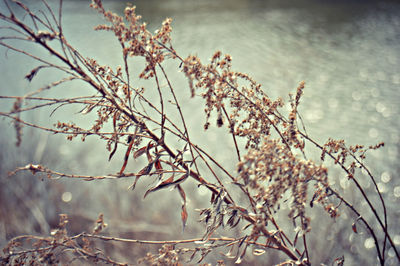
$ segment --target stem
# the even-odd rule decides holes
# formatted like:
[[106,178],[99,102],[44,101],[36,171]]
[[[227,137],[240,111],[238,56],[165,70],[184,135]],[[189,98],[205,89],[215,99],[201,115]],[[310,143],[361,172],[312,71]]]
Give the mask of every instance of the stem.
[[[363,197],[372,211],[377,220],[385,234],[385,238],[387,237],[399,261],[400,261],[400,255],[392,239],[387,230],[387,228],[383,223],[369,199],[364,191],[361,186],[355,178],[351,178],[361,193]],[[310,138],[305,134],[299,131],[299,132],[302,136],[313,144],[320,149],[323,150],[323,147]],[[350,175],[351,174],[342,163],[338,162],[338,163],[345,172]],[[378,250],[378,254],[381,261],[382,258],[381,264],[384,261],[380,252],[379,246],[377,246]],[[334,160],[337,158],[330,153],[326,153]],[[358,212],[354,209],[354,207],[349,208],[354,212],[359,216],[360,216]],[[342,199],[339,195],[338,193],[334,192],[334,193],[338,198]],[[377,245],[377,240],[374,234],[373,235],[375,240],[375,244]],[[371,233],[372,233],[372,229],[371,229],[368,224],[367,228],[368,227]],[[364,220],[366,225],[367,225],[366,221]],[[346,204],[348,206],[352,206],[347,204]]]

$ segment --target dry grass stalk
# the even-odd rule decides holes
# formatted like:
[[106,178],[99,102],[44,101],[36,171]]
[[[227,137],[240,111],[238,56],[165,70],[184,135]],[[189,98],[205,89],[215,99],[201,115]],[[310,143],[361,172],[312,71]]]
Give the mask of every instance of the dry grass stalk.
[[[211,197],[209,207],[200,211],[201,222],[205,224],[205,235],[196,239],[164,241],[151,241],[104,236],[100,233],[106,225],[102,214],[98,219],[92,234],[85,233],[69,236],[66,227],[68,217],[61,214],[59,227],[48,236],[20,236],[10,240],[2,256],[2,263],[56,263],[68,254],[76,259],[109,264],[124,265],[96,248],[95,241],[103,241],[162,245],[159,254],[149,254],[140,261],[152,264],[179,264],[186,253],[192,261],[196,255],[199,263],[212,251],[223,248],[230,250],[225,256],[239,264],[246,255],[246,251],[251,249],[254,255],[261,255],[271,250],[277,250],[289,259],[281,264],[310,265],[313,253],[307,246],[307,237],[314,232],[310,229],[309,205],[320,204],[332,218],[338,217],[341,208],[347,208],[358,217],[351,227],[357,232],[356,223],[362,223],[373,238],[380,264],[385,264],[388,249],[392,248],[400,263],[400,257],[387,226],[387,212],[384,199],[377,187],[374,177],[363,162],[367,151],[379,148],[382,144],[367,148],[360,145],[348,148],[343,140],[329,140],[324,144],[317,143],[305,130],[298,109],[305,85],[302,81],[291,99],[291,110],[286,117],[279,111],[284,104],[282,99],[272,100],[249,75],[232,70],[232,58],[219,52],[213,54],[210,64],[203,64],[197,56],[181,57],[171,44],[172,19],[166,19],[155,35],[150,33],[133,7],[126,7],[124,17],[105,10],[100,0],[93,0],[91,6],[105,18],[108,24],[96,26],[96,30],[112,31],[121,45],[123,65],[114,69],[84,56],[68,42],[63,34],[61,2],[59,12],[54,11],[44,0],[45,13],[35,13],[19,0],[11,1],[33,21],[31,26],[15,14],[9,2],[4,0],[8,10],[0,11],[0,18],[11,26],[1,28],[0,45],[34,59],[40,64],[25,77],[30,81],[40,72],[53,68],[63,72],[67,77],[23,96],[0,96],[4,100],[15,100],[12,111],[0,113],[14,122],[17,135],[17,145],[21,144],[22,126],[28,126],[59,134],[66,134],[69,141],[79,136],[83,142],[87,136],[97,136],[104,140],[111,160],[118,148],[126,148],[125,157],[118,172],[103,176],[95,176],[61,173],[40,165],[29,164],[10,173],[27,170],[35,174],[43,174],[50,179],[60,177],[87,180],[134,178],[132,188],[145,176],[157,176],[159,182],[145,192],[145,196],[173,186],[182,199],[181,220],[184,228],[188,218],[186,193],[182,185],[186,182],[194,182],[208,189]],[[191,97],[202,97],[205,102],[205,134],[216,116],[215,124],[219,127],[225,126],[234,143],[237,164],[236,171],[230,173],[206,151],[206,147],[201,147],[192,142],[184,113],[176,96],[176,91],[163,65],[165,60],[176,60],[187,79]],[[379,226],[375,228],[361,215],[359,210],[344,198],[339,190],[329,184],[327,168],[307,159],[305,148],[306,142],[320,150],[322,160],[333,159],[356,185],[359,195],[367,204]],[[68,104],[81,104],[81,115],[96,111],[97,117],[91,128],[85,129],[73,123],[58,122],[52,129],[24,121],[19,114],[43,107],[54,107],[54,111]],[[70,98],[48,98],[38,95],[73,80],[79,80],[94,89],[95,95]],[[145,88],[135,88],[128,62],[133,58],[141,58],[145,65],[138,78],[154,81],[159,104],[152,103],[145,95]],[[355,171],[360,168],[366,170],[381,200],[383,215],[379,215],[367,194],[359,184]],[[57,64],[9,44],[8,40],[18,40],[38,45],[59,60]],[[290,208],[289,217],[294,226],[289,230],[283,230],[276,219],[280,206],[285,204]],[[129,156],[146,157],[147,163],[136,173],[126,172]],[[174,121],[167,112],[168,100],[171,96],[181,121]],[[224,230],[227,235],[236,226],[244,226],[240,236],[216,237],[217,230]],[[102,131],[106,124],[112,124],[113,132]],[[241,195],[233,194],[232,186],[238,186]],[[166,82],[167,88],[160,86],[161,79]]]

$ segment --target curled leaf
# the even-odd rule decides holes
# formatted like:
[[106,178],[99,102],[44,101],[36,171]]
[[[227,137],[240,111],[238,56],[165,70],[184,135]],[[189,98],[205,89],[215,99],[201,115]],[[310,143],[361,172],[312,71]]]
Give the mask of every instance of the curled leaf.
[[118,138],[117,134],[115,134],[115,138],[114,147],[109,156],[108,160],[110,161],[113,156],[115,153],[117,149],[118,143]]
[[152,162],[151,162],[141,170],[139,171],[138,176],[139,177],[143,175],[148,175],[151,171],[154,163]]
[[[188,175],[186,174],[176,180],[175,181],[173,180],[174,176],[172,176],[166,180],[164,181],[160,181],[155,187],[151,188],[145,193],[144,197],[146,197],[149,193],[154,192],[158,190],[173,186],[178,185],[184,181],[187,177]],[[182,197],[182,194],[181,195]],[[185,199],[186,201],[186,198]]]
[[136,159],[141,156],[141,155],[145,153],[146,149],[146,147],[143,147],[139,149],[134,152],[133,155],[134,159]]
[[125,154],[124,163],[120,171],[119,175],[122,175],[126,167],[128,160],[131,149],[132,151],[133,143],[135,142],[131,141]]
[[146,151],[147,158],[149,163],[153,161],[153,159],[151,155],[150,154],[150,149],[155,145],[151,142],[149,142],[147,146],[145,151]]
[[177,186],[176,186],[182,198],[184,205],[186,202],[186,195],[184,191],[180,185],[179,183]]
[[103,101],[99,101],[95,103],[89,104],[82,109],[79,113],[83,114],[84,115],[85,115],[91,112],[95,107],[99,106],[99,104]]
[[353,223],[352,225],[352,229],[354,233],[358,233],[356,226],[356,223]]
[[181,216],[183,227],[183,232],[185,228],[188,215],[186,209],[186,195],[182,187],[181,187],[179,183],[177,186],[176,186],[183,200]]
[[266,251],[263,249],[254,249],[253,251],[253,255],[258,256],[263,255]]
[[183,204],[182,207],[181,216],[183,227],[183,231],[184,231],[186,224],[188,216],[188,215],[185,204]]
[[153,145],[155,144],[152,143],[148,144],[148,145],[138,149],[138,150],[135,151],[133,155],[134,159],[136,159],[142,155],[147,152],[153,147],[155,146]]
[[44,66],[39,66],[31,70],[31,72],[24,77],[27,79],[30,83],[34,77],[38,72],[40,69],[46,67]]
[[170,186],[170,185],[173,181],[174,176],[169,177],[167,180],[163,181],[161,181],[154,187],[149,189],[149,191],[148,189],[144,195],[144,198],[146,198],[146,197],[149,193],[154,192],[163,188]]

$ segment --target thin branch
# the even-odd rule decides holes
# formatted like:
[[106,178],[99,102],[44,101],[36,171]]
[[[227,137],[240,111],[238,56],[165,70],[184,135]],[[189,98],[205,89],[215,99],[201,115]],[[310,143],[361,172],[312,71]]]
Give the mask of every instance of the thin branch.
[[[390,235],[387,230],[387,228],[383,223],[376,210],[370,201],[368,197],[363,189],[359,183],[355,178],[351,178],[354,183],[357,187],[357,188],[361,193],[363,198],[364,198],[379,224],[385,234],[385,237],[387,237],[399,261],[400,261],[400,255]],[[313,144],[321,150],[324,148],[308,136],[305,134],[299,131],[299,132],[302,136]],[[343,170],[350,176],[351,176],[351,174],[347,168],[340,162],[338,162],[338,163]],[[384,261],[380,252],[379,245],[377,247],[378,251],[378,255],[379,257],[381,262],[385,262]],[[330,153],[327,153],[332,159],[336,161],[336,157]],[[350,208],[353,212],[355,211],[354,207]],[[376,240],[375,243],[377,246],[377,241],[375,236],[374,238]],[[339,194],[335,193],[333,193],[337,196],[339,196]],[[346,206],[350,206],[347,203]],[[368,227],[370,229],[369,224]],[[355,213],[358,214],[358,212]]]
[[237,153],[238,161],[241,161],[240,151],[236,140],[236,136],[234,130],[234,124],[231,120],[227,112],[225,107],[222,107],[223,113],[224,111],[225,116],[228,120],[229,124],[230,132],[232,136],[235,147],[236,153]]
[[[163,73],[164,76],[167,82],[169,88],[172,95],[177,108],[183,125],[184,127],[186,137],[188,142],[190,143],[189,131],[188,131],[184,117],[179,103],[174,90],[163,67],[162,68],[161,64],[158,64]],[[189,147],[191,154],[193,162],[195,166],[197,172],[200,173],[197,165],[195,157],[193,152],[192,145],[189,145]]]

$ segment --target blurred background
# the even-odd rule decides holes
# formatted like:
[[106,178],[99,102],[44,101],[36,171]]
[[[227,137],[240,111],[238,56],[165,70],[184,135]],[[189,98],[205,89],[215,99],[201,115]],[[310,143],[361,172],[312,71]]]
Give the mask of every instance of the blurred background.
[[[350,145],[357,144],[372,145],[385,141],[385,147],[370,153],[367,162],[375,176],[390,211],[389,224],[395,243],[400,247],[400,211],[397,207],[400,201],[399,158],[400,94],[400,4],[396,1],[339,1],[317,0],[312,1],[202,0],[138,0],[133,2],[151,32],[157,29],[166,17],[173,18],[172,44],[182,57],[195,53],[206,63],[216,50],[232,55],[234,69],[248,74],[261,84],[271,98],[281,97],[287,102],[289,92],[293,92],[301,80],[307,81],[299,111],[303,116],[308,133],[323,144],[328,138],[343,139]],[[133,192],[128,190],[131,180],[86,182],[78,180],[49,180],[25,172],[9,178],[7,173],[28,163],[41,164],[56,171],[77,174],[104,175],[117,172],[121,166],[124,152],[121,148],[110,163],[104,143],[95,137],[88,137],[84,143],[77,138],[71,142],[64,137],[24,127],[21,147],[17,147],[13,124],[5,118],[0,118],[0,247],[13,237],[23,234],[45,235],[58,224],[58,214],[65,213],[70,217],[69,229],[71,234],[91,230],[99,213],[104,213],[108,234],[139,239],[184,239],[201,235],[203,228],[197,225],[198,213],[193,210],[207,205],[209,196],[192,184],[184,184],[189,198],[189,221],[183,234],[180,219],[180,199],[178,194],[163,190],[143,200],[143,189],[152,182],[143,181]],[[351,225],[355,217],[344,211],[339,219],[333,221],[320,210],[314,208],[312,228],[318,232],[310,242],[313,264],[331,264],[335,258],[345,255],[345,265],[376,264],[371,254],[376,251],[367,233],[352,234]],[[93,31],[93,27],[104,22],[100,15],[89,8],[90,1],[63,0],[63,24],[66,37],[83,55],[97,59],[99,63],[114,66],[122,64],[119,44],[110,33]],[[60,78],[59,73],[40,74],[30,83],[23,78],[38,63],[0,47],[0,95],[23,95]],[[170,77],[191,120],[189,127],[194,128],[205,121],[201,101],[191,100],[189,90],[176,62],[167,63]],[[75,121],[82,127],[89,127],[92,122],[76,114],[80,108],[68,107],[50,117],[47,109],[22,114],[22,118],[48,127],[59,120],[64,122]],[[117,246],[106,246],[116,259],[134,261],[149,251],[156,251],[158,247],[130,246],[129,250]],[[358,201],[347,178],[329,164],[331,181],[344,191],[346,197],[362,210],[364,203]],[[68,87],[59,87],[42,95],[63,97],[68,89],[67,95],[91,95],[90,90],[72,82]],[[230,139],[222,139],[223,131],[211,130],[205,141],[201,131],[193,130],[194,138],[205,143],[229,143]],[[234,169],[229,150],[222,150],[216,145],[208,145],[209,150],[229,168]],[[274,252],[257,260],[249,254],[245,264],[268,264],[279,261]],[[104,1],[104,7],[121,15],[128,1]],[[11,110],[13,101],[3,99],[0,103],[0,112]],[[361,172],[360,181],[366,190],[374,192],[365,174]],[[44,9],[40,1],[26,1],[33,10]],[[214,263],[224,257],[216,252],[204,261]],[[397,264],[393,251],[388,251],[388,266]],[[129,169],[137,169],[131,159]],[[3,12],[5,7],[1,1],[0,7]],[[200,104],[196,110],[194,104]]]

